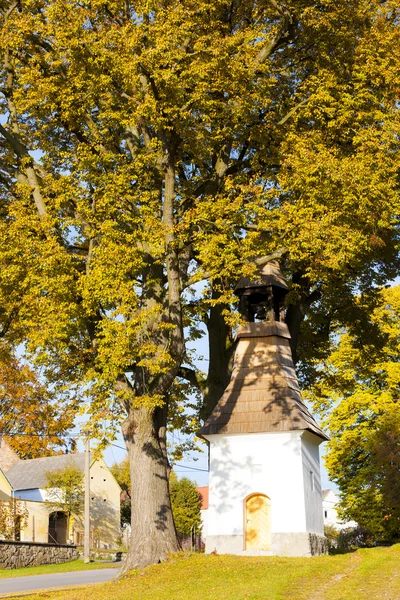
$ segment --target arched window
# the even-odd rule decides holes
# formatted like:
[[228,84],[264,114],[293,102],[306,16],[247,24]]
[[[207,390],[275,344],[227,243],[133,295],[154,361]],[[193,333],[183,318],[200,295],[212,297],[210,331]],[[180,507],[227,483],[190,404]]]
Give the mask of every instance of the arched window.
[[67,530],[68,520],[67,516],[64,512],[60,511],[56,511],[49,515],[48,538],[48,543],[57,544],[66,544],[67,540]]

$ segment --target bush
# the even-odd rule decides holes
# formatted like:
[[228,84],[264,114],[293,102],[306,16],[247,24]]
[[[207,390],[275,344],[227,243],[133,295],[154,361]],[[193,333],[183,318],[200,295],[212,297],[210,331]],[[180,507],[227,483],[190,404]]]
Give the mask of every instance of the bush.
[[328,549],[331,554],[339,554],[354,551],[358,548],[363,547],[370,547],[374,545],[375,541],[371,533],[362,527],[349,527],[345,529],[339,530],[332,526],[325,526],[325,534],[328,544]]

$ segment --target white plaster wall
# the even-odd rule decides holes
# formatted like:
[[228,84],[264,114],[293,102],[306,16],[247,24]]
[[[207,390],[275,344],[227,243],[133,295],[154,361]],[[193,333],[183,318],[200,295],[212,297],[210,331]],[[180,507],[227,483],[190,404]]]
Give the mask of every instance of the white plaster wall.
[[319,446],[322,440],[309,432],[303,432],[301,441],[304,485],[304,496],[306,511],[306,523],[307,531],[313,533],[324,535],[324,527],[321,486]]
[[48,536],[49,514],[48,506],[44,502],[30,501],[26,501],[26,507],[29,513],[26,527],[21,532],[21,541],[33,541],[43,543],[48,543]]
[[272,532],[306,532],[306,522],[304,501],[301,432],[287,432],[238,435],[220,435],[206,436],[210,441],[210,468],[209,489],[208,536],[225,535],[243,535],[244,527],[244,500],[249,494],[257,492],[265,494],[271,499],[271,520]]
[[207,537],[208,533],[208,509],[205,509],[200,511],[202,527],[201,535],[204,540]]
[[343,529],[357,527],[358,525],[355,521],[351,521],[345,522],[339,520],[336,507],[339,502],[339,499],[333,491],[329,489],[329,492],[323,501],[323,505],[324,525],[336,527],[334,528],[339,529]]

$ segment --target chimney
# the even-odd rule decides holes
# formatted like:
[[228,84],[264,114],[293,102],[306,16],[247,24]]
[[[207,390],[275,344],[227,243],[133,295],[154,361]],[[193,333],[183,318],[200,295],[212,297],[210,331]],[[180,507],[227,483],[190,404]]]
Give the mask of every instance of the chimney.
[[0,433],[0,467],[6,474],[14,465],[20,461],[20,459],[13,449],[11,447],[4,438]]

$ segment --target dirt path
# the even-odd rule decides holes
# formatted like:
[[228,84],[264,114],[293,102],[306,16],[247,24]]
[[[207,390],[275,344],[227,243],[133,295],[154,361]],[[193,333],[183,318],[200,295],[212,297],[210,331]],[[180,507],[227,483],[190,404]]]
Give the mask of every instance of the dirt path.
[[309,600],[328,600],[327,593],[334,588],[341,582],[345,579],[349,577],[360,565],[362,561],[362,558],[356,551],[349,556],[349,561],[343,566],[345,567],[341,573],[338,573],[332,576],[310,596]]

